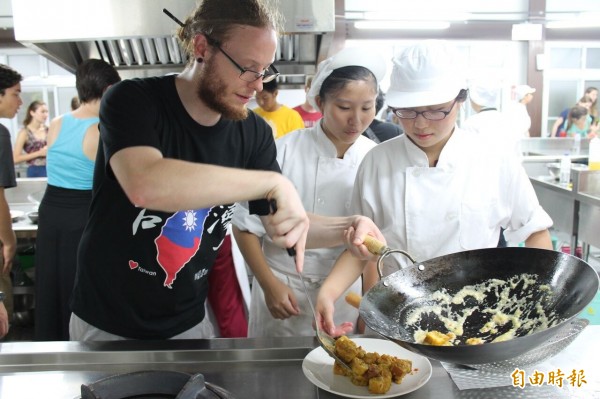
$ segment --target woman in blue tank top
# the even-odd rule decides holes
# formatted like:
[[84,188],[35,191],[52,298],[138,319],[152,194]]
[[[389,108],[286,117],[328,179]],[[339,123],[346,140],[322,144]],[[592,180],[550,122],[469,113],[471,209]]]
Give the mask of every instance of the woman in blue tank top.
[[81,104],[76,110],[58,117],[51,122],[48,135],[47,167],[48,185],[39,208],[36,257],[36,296],[35,329],[34,338],[39,341],[58,340],[69,340],[70,298],[75,276],[77,249],[87,218],[92,195],[93,174],[96,154],[99,142],[99,111],[102,96],[109,87],[121,80],[116,70],[106,62],[91,58],[78,66],[76,73],[76,85]]

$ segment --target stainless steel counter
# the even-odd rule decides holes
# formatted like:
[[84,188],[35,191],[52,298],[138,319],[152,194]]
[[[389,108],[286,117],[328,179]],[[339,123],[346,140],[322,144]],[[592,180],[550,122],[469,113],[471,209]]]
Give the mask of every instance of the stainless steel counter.
[[[204,374],[206,381],[223,387],[240,399],[274,398],[291,399],[338,398],[339,396],[317,388],[303,375],[302,360],[318,343],[311,337],[291,338],[190,340],[182,341],[131,341],[86,343],[68,342],[25,342],[0,344],[0,396],[4,399],[31,399],[36,398],[73,399],[79,396],[81,384],[86,384],[116,373],[143,370],[169,370]],[[459,390],[439,362],[432,361],[433,373],[429,382],[419,389],[402,397],[408,399],[439,398],[463,398],[476,399],[499,398],[550,398],[557,399],[570,397],[569,392],[552,387],[528,387],[524,389],[508,386],[498,388]],[[570,365],[565,364],[564,369],[585,367],[583,364]],[[591,369],[586,371],[587,375],[592,378]]]
[[571,177],[572,184],[568,186],[562,185],[548,174],[546,165],[547,161],[540,157],[528,157],[522,161],[525,169],[529,176],[540,203],[553,220],[553,228],[566,234],[570,237],[571,254],[574,254],[579,240],[583,245],[583,259],[588,260],[589,246],[600,247],[600,171],[587,171],[587,165],[577,164],[572,164]]
[[23,212],[23,215],[13,222],[12,226],[14,231],[18,238],[35,237],[37,233],[37,224],[34,223],[28,218],[27,213],[38,210],[38,205],[30,202],[24,203],[10,203],[9,207],[11,211],[19,211]]
[[530,180],[536,193],[538,199],[543,209],[549,214],[553,221],[553,228],[567,234],[570,238],[571,253],[574,254],[577,246],[578,237],[579,205],[576,201],[572,189],[565,186],[561,185],[550,176],[530,176]]

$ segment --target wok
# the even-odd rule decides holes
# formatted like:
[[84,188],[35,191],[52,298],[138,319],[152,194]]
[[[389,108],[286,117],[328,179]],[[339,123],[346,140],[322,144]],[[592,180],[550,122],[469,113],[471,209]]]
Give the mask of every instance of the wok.
[[[379,258],[380,281],[366,293],[360,304],[360,316],[371,330],[413,352],[441,361],[469,365],[504,361],[513,358],[544,344],[566,324],[578,315],[593,298],[598,291],[599,279],[594,269],[581,259],[564,253],[541,249],[508,247],[471,250],[438,257],[412,265],[385,277],[381,276],[381,262],[387,253]],[[521,284],[511,288],[510,294],[523,301],[531,308],[524,313],[531,315],[536,313],[536,304],[540,305],[546,315],[551,315],[548,325],[517,329],[513,339],[476,345],[435,346],[417,343],[413,335],[416,329],[446,331],[434,313],[423,313],[418,325],[408,319],[413,311],[432,301],[431,294],[444,288],[451,293],[456,293],[466,286],[479,284],[492,279],[508,280],[524,273],[535,275],[537,282],[528,286]],[[480,334],[480,329],[490,318],[483,312],[476,311],[465,319],[463,336],[468,338]],[[489,292],[483,301],[484,306],[494,306],[499,298]],[[461,311],[473,305],[473,298],[467,298],[464,304],[456,305]],[[549,285],[551,295],[543,296],[539,285]],[[386,249],[390,252],[400,252],[409,255],[402,251]]]

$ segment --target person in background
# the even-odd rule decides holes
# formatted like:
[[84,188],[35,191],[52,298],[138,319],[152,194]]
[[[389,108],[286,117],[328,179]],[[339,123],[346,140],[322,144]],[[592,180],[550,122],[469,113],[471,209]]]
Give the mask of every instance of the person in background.
[[278,85],[276,79],[263,84],[263,90],[256,94],[256,102],[260,106],[252,110],[257,114],[266,120],[271,128],[276,139],[282,137],[290,132],[304,127],[304,122],[298,112],[284,105],[277,102],[278,90]]
[[[247,109],[247,104],[263,84],[278,77],[278,72],[272,64],[276,53],[278,19],[276,11],[260,0],[203,0],[183,22],[171,16],[180,26],[176,35],[189,61],[182,73],[141,79],[127,79],[114,85],[103,97],[100,109],[100,131],[101,143],[96,160],[89,217],[79,245],[77,271],[71,303],[70,339],[74,341],[101,340],[212,338],[214,334],[205,315],[205,303],[208,291],[208,278],[231,220],[236,202],[250,201],[250,212],[264,215],[261,220],[270,237],[281,248],[296,247],[296,270],[302,271],[306,245],[336,246],[345,243],[357,257],[369,257],[362,240],[367,233],[382,237],[372,220],[358,215],[334,218],[308,215],[293,184],[280,173],[272,131],[264,120]],[[274,203],[278,210],[269,213]]]
[[208,278],[208,294],[207,299],[210,319],[215,336],[221,338],[244,338],[248,336],[248,302],[244,295],[244,290],[248,296],[249,284],[245,264],[238,251],[239,265],[235,258],[235,241],[232,237],[230,225],[223,240]]
[[[564,137],[565,133],[564,130],[568,117],[569,113],[573,107],[571,107],[563,110],[553,125],[550,137],[561,137],[561,133]],[[588,94],[584,94],[577,102],[574,106],[580,106],[584,107],[589,111],[592,105],[593,101]]]
[[76,86],[81,103],[77,109],[56,118],[51,122],[48,137],[48,151],[47,158],[48,184],[40,204],[35,258],[36,270],[34,339],[38,341],[52,341],[69,340],[70,299],[75,277],[77,258],[77,248],[87,221],[89,208],[92,196],[92,186],[95,161],[99,143],[98,119],[101,99],[108,88],[121,80],[117,71],[107,62],[97,59],[89,59],[78,65],[75,75]]
[[593,119],[592,122],[594,124],[598,124],[599,119],[598,118],[599,114],[597,102],[598,98],[598,89],[595,87],[587,87],[584,93],[584,96],[588,96],[592,101],[589,111],[590,117],[591,115]]
[[597,124],[592,124],[592,118],[589,114],[587,108],[583,106],[577,105],[570,109],[566,120],[559,132],[559,137],[573,137],[578,134],[582,138],[593,138],[597,136],[598,126]]
[[[304,122],[305,128],[309,128],[315,126],[322,116],[322,114],[319,110],[314,108],[310,103],[307,96],[305,102],[293,108],[293,110],[297,111],[300,115]],[[307,76],[305,81],[305,85],[304,90],[307,95],[312,85],[313,76]]]
[[[9,330],[9,324],[12,319],[13,307],[12,282],[10,276],[17,245],[15,234],[12,227],[12,219],[5,193],[6,189],[17,186],[14,166],[10,132],[4,125],[0,123],[0,244],[1,248],[0,255],[0,291],[4,297],[0,304],[0,338],[5,336]],[[0,64],[0,118],[13,119],[22,104],[20,83],[23,79],[22,75],[7,65]]]
[[3,291],[0,291],[0,340],[4,338],[8,333],[9,332],[10,324],[7,310],[4,304],[5,294]]
[[[553,249],[548,229],[553,222],[540,205],[530,181],[520,161],[511,151],[499,151],[494,142],[482,135],[461,129],[456,124],[460,106],[467,98],[467,86],[458,52],[444,41],[425,41],[409,47],[394,56],[390,88],[387,93],[387,102],[403,123],[404,136],[379,144],[366,155],[359,169],[352,197],[351,211],[370,217],[380,227],[389,247],[405,250],[413,256],[417,262],[460,251],[497,246],[500,229],[505,228],[506,239],[513,242],[525,241],[526,246]],[[367,263],[343,253],[320,289],[316,308],[325,330],[331,333],[338,331],[333,320],[334,303],[363,271],[364,288],[369,290],[379,279],[374,262]],[[403,257],[399,257],[384,266],[383,274],[387,275],[412,263]]]
[[498,145],[502,146],[506,145],[510,149],[515,151],[520,157],[520,139],[524,136],[515,134],[515,131],[511,129],[511,121],[507,118],[506,114],[498,110],[498,105],[500,101],[501,89],[499,82],[495,82],[488,80],[474,80],[469,83],[469,94],[470,104],[475,113],[467,118],[460,128],[482,134],[491,139],[495,140]]
[[27,177],[46,177],[46,164],[47,142],[48,127],[46,123],[49,113],[47,105],[43,102],[35,100],[28,106],[25,118],[23,122],[23,128],[19,131],[17,135],[13,153],[14,163],[27,162],[28,166],[27,171]]
[[461,127],[466,130],[471,130],[477,133],[483,134],[496,135],[500,134],[504,135],[508,133],[503,130],[503,120],[505,119],[498,109],[499,98],[501,92],[500,85],[492,82],[480,80],[476,80],[469,83],[469,96],[470,104],[475,113],[466,119]]
[[532,100],[536,89],[526,85],[519,85],[514,88],[514,100],[509,103],[505,112],[507,120],[509,120],[512,126],[511,128],[514,132],[515,136],[519,138],[530,136],[531,118],[527,110],[527,106]]
[[[364,133],[362,134],[377,143],[380,143],[403,134],[401,127],[397,124],[379,120],[375,117]],[[385,94],[379,87],[376,102],[376,116],[382,109],[385,102]]]
[[[385,76],[385,62],[382,56],[366,49],[347,48],[320,63],[311,88],[307,96],[311,104],[323,113],[323,117],[315,127],[295,131],[276,141],[278,161],[284,175],[290,178],[299,191],[305,208],[320,215],[335,216],[349,216],[349,209],[344,204],[350,196],[358,167],[365,154],[377,144],[360,134],[374,120],[378,82]],[[233,219],[235,238],[246,261],[254,275],[249,314],[249,337],[286,336],[314,336],[313,322],[314,318],[306,294],[287,253],[269,240],[255,215],[249,215],[246,207],[238,206]],[[305,254],[304,279],[307,283],[310,296],[316,301],[319,286],[342,251],[344,246],[309,250]],[[358,320],[358,310],[342,301],[337,302],[336,321]],[[362,283],[359,277],[350,288],[354,291],[362,292]],[[356,56],[357,52],[363,55],[359,60]]]
[[[462,129],[484,135],[498,144],[499,148],[506,146],[520,157],[522,153],[520,143],[521,137],[517,137],[510,129],[510,125],[503,114],[497,108],[500,98],[501,88],[499,83],[489,81],[476,80],[469,83],[469,94],[470,104],[475,113],[465,120]],[[503,230],[501,228],[497,247],[506,247],[507,243],[504,237]]]
[[80,105],[80,100],[78,96],[74,96],[71,100],[70,106],[71,110],[72,111],[76,110]]

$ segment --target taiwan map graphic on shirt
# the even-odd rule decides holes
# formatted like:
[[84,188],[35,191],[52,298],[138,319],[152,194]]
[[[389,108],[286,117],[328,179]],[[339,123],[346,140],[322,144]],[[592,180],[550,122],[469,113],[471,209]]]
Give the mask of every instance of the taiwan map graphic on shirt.
[[201,243],[204,223],[211,209],[194,210],[180,211],[170,216],[162,227],[159,236],[154,240],[157,251],[157,261],[160,267],[165,271],[166,275],[164,286],[171,288],[177,274],[190,260],[198,251]]

